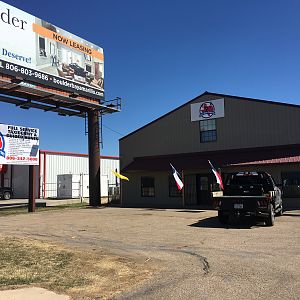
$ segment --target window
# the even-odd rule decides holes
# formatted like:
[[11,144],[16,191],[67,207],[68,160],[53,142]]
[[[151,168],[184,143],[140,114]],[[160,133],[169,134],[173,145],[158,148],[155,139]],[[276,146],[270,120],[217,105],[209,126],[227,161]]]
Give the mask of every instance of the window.
[[40,56],[42,56],[46,57],[47,55],[46,56],[45,43],[45,38],[41,37],[39,37],[39,46]]
[[154,182],[154,177],[141,177],[141,196],[144,197],[154,197],[155,193]]
[[56,53],[56,47],[54,43],[51,42],[49,43],[50,47],[50,54],[55,55]]
[[181,197],[182,195],[182,191],[178,190],[175,180],[173,176],[169,176],[169,197]]
[[204,120],[200,121],[200,141],[201,143],[208,142],[217,141],[216,120],[214,119],[210,120]]
[[86,65],[86,71],[90,73],[92,72],[92,68],[91,65]]

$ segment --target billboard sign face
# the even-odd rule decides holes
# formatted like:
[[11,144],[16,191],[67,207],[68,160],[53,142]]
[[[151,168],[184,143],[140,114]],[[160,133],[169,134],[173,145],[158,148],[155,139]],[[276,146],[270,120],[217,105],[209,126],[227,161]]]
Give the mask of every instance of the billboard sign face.
[[12,6],[0,1],[0,73],[20,77],[32,83],[37,83],[86,96],[94,98],[102,98],[104,94],[104,60],[103,49],[96,45],[80,38],[60,28],[27,13]]
[[0,124],[0,165],[4,164],[23,165],[39,165],[39,129],[19,126],[13,125]]
[[203,102],[191,104],[191,121],[197,121],[201,120],[214,119],[224,117],[224,99],[219,99],[215,100],[211,100]]

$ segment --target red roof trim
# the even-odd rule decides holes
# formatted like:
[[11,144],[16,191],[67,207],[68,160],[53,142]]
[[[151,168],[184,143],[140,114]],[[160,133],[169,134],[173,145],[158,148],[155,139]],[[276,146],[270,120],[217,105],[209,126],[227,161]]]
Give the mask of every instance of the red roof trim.
[[[79,157],[88,157],[88,154],[84,154],[71,152],[69,152],[53,151],[49,150],[40,150],[41,153],[56,155],[74,156]],[[119,160],[120,158],[116,156],[104,156],[100,155],[100,158],[105,159],[112,159]]]
[[232,164],[229,166],[238,166],[255,165],[264,165],[269,164],[267,165],[274,164],[280,164],[295,163],[299,163],[300,161],[300,156],[290,156],[292,157],[287,157],[272,159],[255,161],[245,162],[244,163]]
[[226,167],[236,165],[246,165],[250,163],[258,164],[261,160],[266,164],[270,163],[274,164],[293,163],[297,163],[300,158],[300,144],[292,144],[290,145],[285,145],[251,148],[235,149],[214,151],[187,153],[173,154],[157,156],[135,157],[133,161],[128,165],[122,168],[121,172],[136,171],[158,171],[170,169],[169,164],[170,162],[180,170],[206,168],[208,165],[208,159],[213,161],[217,167]]

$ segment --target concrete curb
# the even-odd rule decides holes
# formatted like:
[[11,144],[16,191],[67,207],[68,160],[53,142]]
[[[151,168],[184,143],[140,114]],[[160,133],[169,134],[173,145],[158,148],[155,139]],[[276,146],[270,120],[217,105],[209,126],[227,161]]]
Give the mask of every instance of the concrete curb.
[[69,300],[70,298],[69,296],[65,295],[59,295],[51,291],[41,288],[31,287],[33,288],[26,288],[11,290],[0,291],[0,300],[42,300],[40,299],[47,300]]

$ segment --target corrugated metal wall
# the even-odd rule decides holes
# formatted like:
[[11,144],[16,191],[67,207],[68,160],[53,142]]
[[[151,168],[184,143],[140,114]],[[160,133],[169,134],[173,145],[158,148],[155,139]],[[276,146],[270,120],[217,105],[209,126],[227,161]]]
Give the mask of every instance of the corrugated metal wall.
[[[282,145],[295,144],[300,143],[299,126],[300,128],[300,106],[291,106],[283,104],[226,96],[218,96],[211,94],[207,94],[201,96],[153,122],[121,139],[120,144],[121,169],[132,162],[135,157],[188,153],[259,147]],[[224,98],[225,104],[225,117],[216,119],[217,131],[217,141],[206,143],[200,143],[200,134],[199,121],[191,122],[191,103],[198,103],[204,101],[214,100]]]
[[[84,155],[60,154],[53,153],[49,152],[41,152],[40,173],[40,192],[41,198],[57,197],[57,175],[68,174],[89,174],[88,165],[88,157]],[[108,176],[109,184],[115,184],[116,182],[115,177],[111,171],[117,169],[119,172],[119,159],[107,158],[101,158],[100,166],[101,170],[101,175],[105,175]]]

